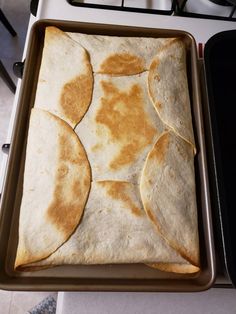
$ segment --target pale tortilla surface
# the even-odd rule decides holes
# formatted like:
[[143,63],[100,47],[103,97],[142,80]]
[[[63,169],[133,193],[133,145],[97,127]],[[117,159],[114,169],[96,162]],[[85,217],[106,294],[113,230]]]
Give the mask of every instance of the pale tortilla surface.
[[193,151],[191,145],[178,136],[174,132],[170,131],[162,134],[149,154],[146,161],[141,178],[140,189],[142,201],[146,212],[156,227],[159,233],[166,239],[168,243],[182,255],[186,259],[195,266],[199,266],[198,229],[196,205],[195,181],[193,157]]
[[83,219],[70,239],[48,258],[39,262],[27,266],[32,267],[49,265],[74,264],[100,264],[123,263],[134,263],[159,262],[165,264],[166,261],[171,261],[176,264],[188,264],[185,260],[168,245],[156,231],[152,223],[148,218],[143,208],[139,193],[139,187],[129,182],[119,181],[101,181],[92,183],[90,195],[84,212]]
[[44,47],[39,75],[34,107],[40,108],[48,111],[58,116],[70,124],[72,128],[80,121],[89,107],[92,95],[93,83],[93,79],[92,70],[87,52],[83,47],[74,41],[62,31],[55,27],[47,27],[45,33]]
[[192,125],[191,110],[188,88],[186,65],[186,55],[184,43],[179,39],[174,39],[164,46],[162,48],[154,58],[150,66],[148,80],[149,93],[155,107],[162,121],[176,132],[180,136],[191,144],[195,151],[195,144]]
[[15,266],[26,264],[46,257],[58,248],[61,244],[67,240],[78,224],[82,215],[87,199],[90,188],[91,176],[90,168],[85,151],[73,129],[65,122],[59,118],[49,113],[39,109],[32,109],[28,137],[23,188],[23,196],[20,210],[19,233],[19,241],[16,259]]

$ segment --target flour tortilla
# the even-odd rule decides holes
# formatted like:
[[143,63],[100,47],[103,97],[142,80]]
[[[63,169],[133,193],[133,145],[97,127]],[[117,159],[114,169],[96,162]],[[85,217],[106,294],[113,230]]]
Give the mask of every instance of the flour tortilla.
[[[68,264],[145,263],[163,270],[184,273],[199,271],[199,256],[193,158],[195,146],[192,129],[190,104],[187,95],[185,52],[183,46],[178,40],[168,39],[153,40],[149,39],[120,38],[116,41],[111,37],[79,35],[70,37],[59,30],[58,39],[53,29],[57,45],[52,45],[67,51],[76,49],[79,61],[87,49],[87,61],[80,62],[80,67],[88,69],[88,55],[92,61],[94,82],[91,104],[87,101],[82,110],[75,107],[75,116],[72,120],[55,109],[53,112],[74,127],[75,123],[79,122],[75,129],[78,139],[67,123],[47,113],[51,118],[42,119],[45,132],[40,135],[41,125],[34,126],[31,122],[29,134],[29,148],[27,154],[25,177],[20,223],[20,237],[16,263],[17,270]],[[58,165],[58,149],[75,152],[76,146],[59,143],[58,135],[65,126],[68,131],[68,138],[73,137],[83,155],[81,164],[74,159],[70,159],[71,165],[68,180],[55,179]],[[77,218],[71,217],[72,226],[68,226],[67,233],[45,215],[53,202],[54,192],[58,185],[63,185],[63,197],[59,201],[66,201],[66,210],[80,211]],[[48,80],[47,90],[57,88],[61,98],[65,75],[62,71],[51,85]],[[67,225],[68,215],[55,210],[55,216],[61,218],[60,223]],[[50,59],[47,55],[47,33],[41,70],[44,74],[44,63]],[[29,212],[41,205],[35,225]],[[71,72],[71,65],[64,61],[65,53],[54,58],[61,64],[66,64]],[[37,184],[32,197],[36,204],[28,202],[30,188]],[[33,171],[28,171],[32,166],[36,175],[43,169],[42,181],[36,180]],[[58,102],[53,100],[52,105],[45,104],[45,109],[49,111],[53,108],[58,108]],[[75,187],[80,187],[82,179],[84,191],[76,188],[78,195],[71,195],[71,191],[75,192]],[[116,69],[113,65],[114,53],[119,55]],[[89,162],[92,170],[92,187],[90,193],[90,179]],[[42,236],[34,240],[38,229],[43,230]],[[37,149],[43,153],[42,161],[38,161]],[[49,142],[42,147],[49,134]],[[47,93],[42,92],[42,98],[46,99]],[[64,175],[64,167],[58,173]],[[84,214],[80,222],[80,216],[84,209]],[[147,44],[147,51],[141,46]],[[132,58],[127,57],[126,53],[130,53]],[[36,108],[39,103],[36,95]],[[34,170],[41,163],[42,167]],[[38,144],[34,147],[33,140]],[[42,87],[39,82],[39,92]]]
[[170,38],[156,38],[134,37],[100,36],[102,35],[90,35],[79,33],[67,33],[70,37],[86,49],[89,53],[92,66],[95,73],[106,74],[117,76],[138,74],[149,69],[151,60],[152,60],[161,48],[171,40]]
[[178,270],[178,268],[188,267],[188,272],[195,272],[197,268],[192,266],[170,247],[158,234],[143,210],[138,186],[128,182],[114,181],[92,182],[90,195],[85,209],[83,219],[70,239],[48,258],[36,263],[25,265],[31,268],[42,266],[51,266],[67,264],[91,264],[134,263],[159,262],[164,265],[171,262],[173,266],[172,271]]
[[20,210],[19,233],[19,241],[16,259],[15,266],[23,265],[46,257],[58,248],[61,244],[65,242],[72,233],[78,224],[82,215],[89,191],[91,179],[90,168],[85,152],[78,138],[72,129],[68,124],[57,117],[49,113],[39,109],[32,109],[29,130],[27,146],[22,201]]
[[140,179],[140,175],[148,153],[151,150],[157,139],[163,131],[165,127],[156,112],[147,92],[147,79],[148,75],[146,72],[141,74],[125,77],[113,77],[106,75],[94,74],[94,83],[93,98],[89,109],[82,121],[78,125],[75,130],[86,150],[91,165],[93,181],[104,180],[118,180],[129,181],[133,183],[138,183]]
[[35,102],[34,106],[48,111],[56,115],[70,124],[72,128],[81,120],[88,108],[92,97],[93,80],[92,69],[89,60],[89,56],[83,47],[74,41],[62,31],[55,27],[47,27],[45,33],[45,39],[41,65],[39,75]]
[[190,100],[189,97],[187,77],[186,66],[186,55],[184,43],[179,39],[173,39],[164,46],[162,48],[153,59],[149,70],[148,83],[149,93],[155,107],[161,119],[166,125],[174,130],[177,134],[190,143],[195,151],[196,151],[192,125]]
[[199,266],[199,252],[198,233],[197,212],[193,156],[192,146],[174,133],[170,131],[162,134],[147,158],[142,174],[140,185],[141,198],[146,212],[160,234],[166,239],[170,246],[178,252],[193,265]]

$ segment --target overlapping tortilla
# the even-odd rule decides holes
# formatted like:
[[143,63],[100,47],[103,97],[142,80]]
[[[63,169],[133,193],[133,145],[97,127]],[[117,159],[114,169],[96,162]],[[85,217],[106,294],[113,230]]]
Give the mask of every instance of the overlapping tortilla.
[[125,77],[113,77],[96,74],[93,81],[95,82],[92,102],[88,111],[83,119],[76,128],[76,132],[85,148],[91,165],[93,180],[123,180],[135,183],[139,182],[142,169],[148,153],[165,127],[156,113],[147,91],[147,73],[143,73],[137,75]]
[[170,246],[178,252],[193,265],[199,266],[199,254],[198,231],[196,204],[195,179],[193,157],[193,151],[191,145],[178,136],[173,131],[169,131],[162,134],[148,156],[142,174],[140,185],[141,198],[146,212],[156,227],[159,233],[166,239]]
[[157,38],[135,37],[102,36],[100,35],[90,35],[79,33],[67,33],[70,37],[81,45],[89,52],[92,66],[95,73],[106,74],[117,76],[125,75],[132,75],[144,72],[149,69],[151,61],[162,47],[172,40],[169,38]]
[[178,271],[179,267],[187,269],[188,266],[188,272],[192,272],[194,268],[167,244],[157,232],[145,213],[139,194],[139,187],[128,182],[116,181],[102,181],[92,183],[90,195],[84,212],[83,219],[70,239],[47,258],[39,262],[27,265],[29,268],[44,266],[52,266],[64,264],[88,264],[135,263],[159,262],[164,265],[170,261],[173,263],[172,271]]
[[67,240],[78,224],[83,212],[90,188],[91,177],[90,168],[86,154],[77,136],[68,124],[57,117],[45,111],[38,109],[32,109],[30,121],[26,155],[23,190],[23,195],[21,204],[19,226],[19,240],[16,259],[15,266],[27,264],[41,259],[46,257],[58,248],[61,244]]
[[48,111],[58,116],[70,124],[73,128],[82,118],[89,107],[92,95],[93,83],[93,79],[92,70],[87,52],[82,46],[71,39],[67,34],[55,27],[47,27],[45,33],[44,47],[39,75],[35,102],[34,106]]
[[191,144],[196,151],[193,132],[190,103],[187,78],[186,65],[186,55],[184,43],[179,39],[173,39],[163,46],[152,61],[149,71],[148,82],[149,94],[160,117],[165,124],[176,132],[180,136]]
[[[36,269],[40,267],[68,264],[144,263],[162,270],[183,273],[190,273],[199,271],[199,255],[197,209],[196,205],[194,167],[193,163],[195,146],[191,118],[191,112],[188,91],[184,45],[179,39],[125,38],[66,33],[50,27],[46,31],[45,44],[36,97],[35,106],[43,108],[59,117],[40,110],[33,110],[30,124],[26,158],[23,197],[21,207],[18,251],[15,265],[17,269]],[[68,124],[60,119],[66,120],[73,128],[78,123],[75,129],[76,135]],[[90,192],[91,176],[89,162],[92,170],[92,187]],[[89,55],[93,69],[93,75],[89,60]]]

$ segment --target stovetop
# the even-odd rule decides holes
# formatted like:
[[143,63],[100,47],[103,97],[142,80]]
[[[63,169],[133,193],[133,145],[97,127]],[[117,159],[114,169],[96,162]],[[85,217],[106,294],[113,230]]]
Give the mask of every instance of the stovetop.
[[107,1],[99,0],[67,0],[70,4],[75,6],[82,7],[96,8],[117,10],[121,10],[148,13],[154,13],[168,15],[173,15],[186,16],[218,19],[229,20],[236,20],[236,5],[233,5],[234,0],[165,0],[154,0],[156,1],[148,0],[105,0]]

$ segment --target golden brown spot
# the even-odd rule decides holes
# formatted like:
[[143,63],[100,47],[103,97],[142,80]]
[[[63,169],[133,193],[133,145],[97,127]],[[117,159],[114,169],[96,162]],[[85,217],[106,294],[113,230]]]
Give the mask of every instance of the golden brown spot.
[[159,66],[160,60],[156,57],[152,62],[150,66],[149,72],[150,71],[151,72],[155,72],[158,66]]
[[82,192],[83,191],[81,187],[81,183],[80,180],[78,180],[74,182],[72,186],[72,193],[75,195],[77,195],[77,197],[80,197]]
[[119,145],[120,149],[119,153],[111,162],[109,166],[113,169],[116,170],[136,160],[142,150],[147,146],[152,143],[153,139],[157,132],[155,128],[149,123],[147,114],[144,112],[145,100],[143,94],[142,87],[136,83],[127,91],[118,90],[110,81],[102,81],[101,84],[104,94],[101,100],[101,106],[96,117],[96,122],[104,125],[109,129],[111,140]]
[[133,161],[134,158],[133,154],[137,147],[137,142],[135,142],[123,146],[120,151],[119,156],[113,160],[110,164],[110,167],[115,170],[120,168],[125,165],[128,164]]
[[141,216],[143,213],[141,209],[135,205],[135,204],[131,199],[127,193],[128,192],[127,190],[129,187],[129,183],[125,182],[115,181],[102,181],[100,182],[99,182],[102,186],[107,188],[107,191],[108,195],[114,199],[116,199],[120,200],[131,210],[133,214],[137,216]]
[[53,26],[50,26],[46,28],[45,33],[45,44],[50,44],[52,40],[57,39],[58,39],[58,35],[60,39],[60,36],[65,36],[64,32],[63,32],[59,29]]
[[61,164],[59,168],[58,166],[58,175],[57,173],[58,177],[62,178],[67,175],[67,174],[69,170],[67,166],[63,164],[62,165]]
[[156,107],[161,110],[162,108],[162,104],[161,103],[157,101],[156,103]]
[[147,214],[151,220],[152,222],[156,224],[156,220],[155,217],[152,212],[150,208],[146,206],[145,205],[145,210]]
[[62,162],[66,160],[67,161],[73,164],[75,164],[79,165],[79,164],[84,162],[84,154],[83,154],[78,153],[75,157],[75,155],[71,153],[71,145],[73,145],[69,140],[68,136],[64,135],[60,135],[59,139],[58,140],[58,145],[60,148],[59,161]]
[[200,269],[199,267],[192,265],[183,264],[171,263],[157,263],[153,264],[146,264],[147,266],[159,269],[159,270],[164,271],[179,273],[187,274],[188,273],[195,273],[199,271]]
[[169,133],[164,133],[157,141],[153,149],[150,154],[149,158],[156,158],[159,163],[162,163],[165,157],[169,144]]
[[87,176],[83,179],[85,180],[83,181],[85,186],[89,186],[90,184],[90,182],[91,178]]
[[86,73],[88,74],[83,74],[75,78],[69,82],[64,85],[61,93],[60,100],[60,105],[62,112],[65,116],[67,118],[74,123],[78,123],[82,118],[86,112],[90,104],[92,96],[93,84],[93,76],[91,70]]
[[154,215],[152,211],[148,205],[146,203],[144,207],[146,212],[146,213],[149,218],[155,226],[160,234],[161,236],[162,234],[162,230],[160,224],[158,220]]
[[157,80],[159,82],[161,79],[159,74],[155,74],[154,79],[155,80]]
[[122,75],[131,75],[140,73],[144,71],[145,69],[143,61],[140,57],[126,53],[117,53],[112,55],[106,59],[104,61],[101,65],[99,73],[105,74]]
[[94,152],[103,148],[103,145],[98,143],[98,144],[95,145],[90,149]]
[[[91,175],[90,168],[85,151],[84,150],[76,135],[72,133],[74,131],[65,123],[64,123],[68,130],[63,134],[59,134],[58,143],[58,158],[57,171],[54,179],[55,181],[55,188],[53,194],[53,199],[47,211],[47,219],[59,230],[64,233],[67,237],[71,234],[81,218],[90,188],[91,180]],[[74,179],[76,174],[79,179]]]
[[[155,98],[153,92],[153,88],[151,88],[156,82],[153,81],[155,80],[159,82],[161,78],[160,79],[160,75],[157,73],[157,69],[160,63],[160,60],[156,57],[155,57],[152,62],[149,69],[148,80],[148,88],[150,96],[156,108]],[[156,109],[158,109],[157,107]]]
[[58,229],[66,234],[70,234],[73,230],[75,225],[75,221],[78,221],[78,219],[81,215],[81,213],[78,209],[78,205],[74,205],[65,203],[63,199],[63,186],[59,185],[57,185],[55,189],[54,196],[54,200],[51,204],[48,209],[47,215],[56,227]]
[[[160,77],[160,76],[156,71],[159,65],[160,61],[160,60],[156,57],[152,62],[149,69],[149,74],[152,74],[153,79],[158,81],[159,82],[161,78]],[[154,74],[155,72],[155,76]]]
[[65,33],[56,27],[52,26],[48,26],[46,29],[46,35],[55,35],[59,36],[57,35],[62,35],[67,36]]

